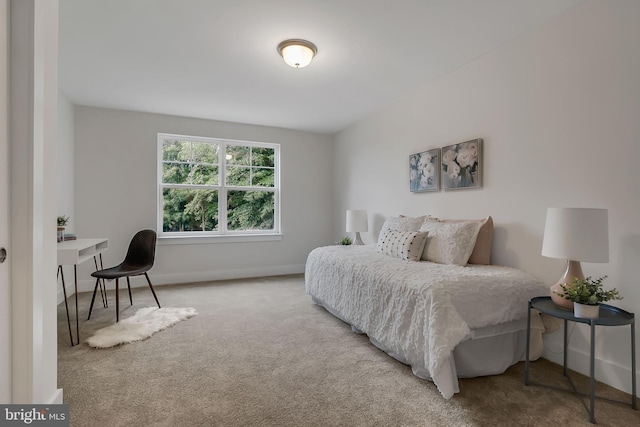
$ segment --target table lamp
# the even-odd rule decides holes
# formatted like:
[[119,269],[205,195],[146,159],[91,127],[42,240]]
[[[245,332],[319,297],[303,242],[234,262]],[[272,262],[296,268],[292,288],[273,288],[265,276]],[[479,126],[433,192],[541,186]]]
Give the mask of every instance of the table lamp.
[[346,210],[346,232],[355,232],[355,237],[352,244],[355,245],[363,245],[363,242],[360,236],[360,232],[364,232],[368,231],[368,225],[367,210]]
[[555,304],[568,309],[573,309],[573,302],[555,294],[555,292],[563,292],[562,285],[566,284],[571,287],[575,277],[582,281],[584,277],[580,262],[586,262],[605,263],[609,261],[608,228],[608,209],[578,208],[547,208],[547,214],[541,255],[548,257],[568,260],[565,272],[558,282],[550,287],[551,299]]

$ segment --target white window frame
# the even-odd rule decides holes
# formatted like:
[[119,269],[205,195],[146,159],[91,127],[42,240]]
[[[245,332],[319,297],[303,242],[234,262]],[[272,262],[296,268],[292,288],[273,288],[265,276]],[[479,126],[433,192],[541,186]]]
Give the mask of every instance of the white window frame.
[[[163,133],[158,133],[157,144],[157,225],[159,244],[185,244],[210,242],[262,241],[281,240],[280,207],[280,144],[251,141],[237,140]],[[163,184],[162,180],[163,176],[163,143],[165,139],[175,139],[219,145],[218,185]],[[214,190],[218,191],[218,230],[206,231],[163,232],[163,192],[164,188],[182,188]],[[274,149],[274,187],[252,186],[226,186],[226,146],[236,146],[266,148]],[[249,191],[272,191],[274,195],[274,230],[243,230],[239,231],[227,229],[227,192],[232,190]]]

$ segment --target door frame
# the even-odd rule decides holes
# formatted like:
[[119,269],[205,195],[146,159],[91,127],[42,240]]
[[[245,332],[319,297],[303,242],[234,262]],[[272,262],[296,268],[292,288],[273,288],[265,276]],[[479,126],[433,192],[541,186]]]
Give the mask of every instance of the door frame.
[[[9,175],[9,164],[8,160],[9,152],[8,142],[9,138],[8,124],[9,86],[8,80],[9,56],[9,5],[8,0],[0,0],[0,148],[0,248],[5,248],[11,256],[9,236],[9,190],[10,186]],[[12,403],[12,385],[11,368],[12,364],[11,349],[11,315],[11,297],[10,266],[11,260],[10,255],[0,266],[0,403]]]

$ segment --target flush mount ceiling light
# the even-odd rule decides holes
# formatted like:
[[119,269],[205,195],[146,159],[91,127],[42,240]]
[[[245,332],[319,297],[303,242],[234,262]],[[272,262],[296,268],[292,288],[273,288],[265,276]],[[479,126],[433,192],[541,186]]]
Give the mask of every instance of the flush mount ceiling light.
[[312,43],[308,41],[299,39],[289,39],[284,41],[283,41],[278,45],[277,50],[287,64],[295,68],[302,68],[308,65],[317,52],[317,47]]

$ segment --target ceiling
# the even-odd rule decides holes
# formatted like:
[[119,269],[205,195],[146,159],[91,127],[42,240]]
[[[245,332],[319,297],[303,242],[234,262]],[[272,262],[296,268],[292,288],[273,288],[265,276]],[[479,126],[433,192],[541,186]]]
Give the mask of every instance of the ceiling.
[[[420,87],[446,74],[554,17],[584,0],[60,0],[59,78],[61,91],[75,104],[271,126],[332,134]],[[278,43],[289,38],[304,38],[318,45],[318,54],[308,67],[299,70],[287,66],[275,50]]]

